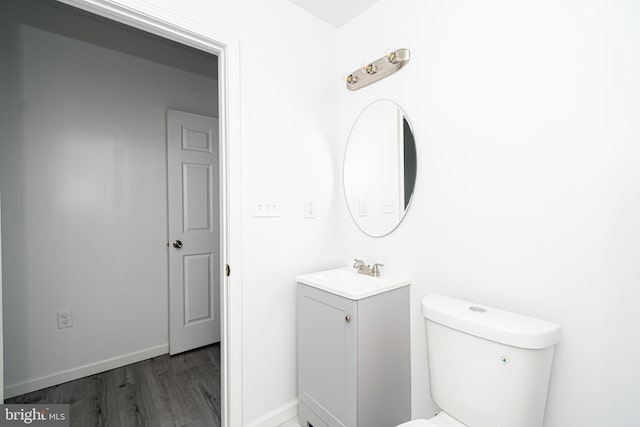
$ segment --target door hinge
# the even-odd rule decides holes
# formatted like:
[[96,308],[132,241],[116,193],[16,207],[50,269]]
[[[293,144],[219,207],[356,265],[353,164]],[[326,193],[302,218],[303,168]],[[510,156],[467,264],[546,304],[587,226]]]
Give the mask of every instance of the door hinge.
[[229,277],[231,272],[231,270],[229,264],[225,264],[225,273],[227,277]]

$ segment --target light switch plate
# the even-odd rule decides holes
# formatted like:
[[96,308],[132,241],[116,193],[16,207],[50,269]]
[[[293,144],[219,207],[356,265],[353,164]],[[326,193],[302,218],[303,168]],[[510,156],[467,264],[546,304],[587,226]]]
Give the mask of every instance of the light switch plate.
[[382,200],[382,214],[392,214],[396,213],[396,204],[394,200]]
[[253,197],[253,217],[280,217],[280,202],[278,198],[264,197]]

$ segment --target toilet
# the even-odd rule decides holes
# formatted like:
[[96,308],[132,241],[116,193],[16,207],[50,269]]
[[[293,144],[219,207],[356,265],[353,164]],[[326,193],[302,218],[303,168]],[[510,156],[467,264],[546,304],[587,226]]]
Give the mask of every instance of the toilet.
[[560,326],[554,323],[440,295],[433,294],[426,297],[422,300],[421,312],[425,318],[430,389],[432,398],[441,410],[437,415],[427,420],[413,420],[397,427],[541,427],[543,423],[545,406],[555,344],[560,340]]

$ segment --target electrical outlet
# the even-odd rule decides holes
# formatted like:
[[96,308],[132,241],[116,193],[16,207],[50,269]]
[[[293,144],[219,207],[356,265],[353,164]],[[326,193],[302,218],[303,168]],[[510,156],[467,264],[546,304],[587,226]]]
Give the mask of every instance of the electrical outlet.
[[315,200],[311,199],[305,199],[304,204],[304,217],[307,218],[316,218],[317,216],[316,208],[316,204]]
[[359,216],[362,217],[368,216],[368,213],[367,202],[363,200],[359,200]]
[[73,321],[72,312],[69,308],[64,310],[60,311],[57,312],[57,325],[58,329],[68,328],[73,326]]

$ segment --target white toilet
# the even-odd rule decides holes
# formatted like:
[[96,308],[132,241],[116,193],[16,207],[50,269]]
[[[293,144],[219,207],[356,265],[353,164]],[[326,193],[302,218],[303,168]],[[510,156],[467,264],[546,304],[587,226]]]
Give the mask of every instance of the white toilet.
[[404,423],[397,427],[542,427],[554,348],[560,337],[560,326],[554,323],[439,295],[429,295],[423,299],[421,311],[426,320],[427,351],[431,396],[442,411],[428,420],[416,420]]

